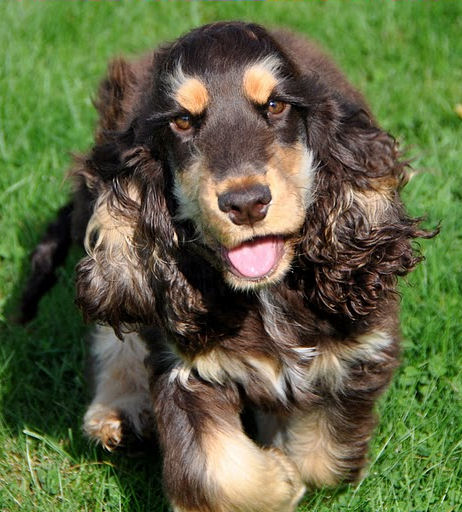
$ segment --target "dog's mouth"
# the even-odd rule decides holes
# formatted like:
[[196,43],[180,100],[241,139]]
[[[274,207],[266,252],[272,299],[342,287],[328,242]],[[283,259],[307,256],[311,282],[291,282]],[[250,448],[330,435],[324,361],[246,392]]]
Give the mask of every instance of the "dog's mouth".
[[255,238],[244,242],[237,246],[231,249],[222,248],[222,255],[230,270],[237,278],[253,281],[258,281],[272,275],[279,266],[285,252],[285,242],[284,237],[275,235],[269,235]]

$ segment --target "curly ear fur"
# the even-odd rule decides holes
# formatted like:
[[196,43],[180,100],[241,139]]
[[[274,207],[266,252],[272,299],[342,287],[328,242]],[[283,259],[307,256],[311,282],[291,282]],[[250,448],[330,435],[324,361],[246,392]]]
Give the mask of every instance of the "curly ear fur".
[[197,317],[207,312],[202,300],[201,293],[191,285],[179,267],[179,262],[182,258],[182,252],[178,244],[179,235],[178,228],[174,226],[173,219],[169,211],[166,173],[159,163],[154,160],[147,148],[136,148],[132,153],[130,161],[132,165],[136,165],[134,176],[140,186],[140,211],[134,239],[138,249],[138,257],[142,260],[144,268],[149,271],[150,281],[150,288],[156,296],[160,325],[166,325],[170,331],[182,336],[194,334],[198,329]]
[[353,321],[365,316],[375,310],[381,299],[395,292],[397,276],[402,276],[411,271],[421,259],[411,245],[412,239],[419,237],[427,238],[436,234],[419,229],[419,219],[408,218],[399,196],[399,190],[407,182],[406,163],[402,161],[395,140],[375,125],[365,107],[342,104],[336,98],[322,101],[308,128],[313,147],[321,148],[318,157],[321,162],[318,171],[316,197],[308,211],[302,244],[302,251],[312,279],[305,283],[306,292],[311,301],[323,310],[331,314],[339,314]]
[[140,207],[138,193],[130,180],[123,183],[114,180],[113,185],[100,195],[96,203],[86,231],[85,244],[88,256],[81,261],[77,268],[77,304],[82,309],[87,320],[95,320],[112,325],[120,335],[121,324],[134,324],[140,322],[153,321],[154,299],[148,285],[143,268],[139,261],[134,236]]
[[95,105],[100,115],[96,133],[96,144],[88,155],[76,158],[76,165],[70,174],[76,186],[75,198],[74,227],[75,238],[84,239],[88,256],[81,261],[77,268],[77,303],[84,313],[87,320],[98,321],[112,325],[120,335],[121,325],[154,320],[154,299],[138,257],[134,236],[140,214],[140,190],[132,176],[136,166],[131,151],[124,154],[125,142],[130,136],[132,120],[127,112],[134,112],[135,89],[142,86],[144,80],[143,61],[130,63],[121,58],[110,63],[107,76],[101,83]]
[[[77,303],[88,321],[98,321],[111,325],[120,336],[122,331],[133,330],[140,324],[168,325],[170,330],[180,335],[191,334],[197,329],[195,316],[204,312],[200,293],[192,289],[179,269],[177,264],[178,236],[168,209],[164,170],[147,148],[139,146],[118,154],[119,165],[118,176],[109,181],[103,181],[99,184],[100,192],[87,227],[85,243],[88,254],[77,267]],[[89,164],[98,169],[98,161],[95,157],[98,153],[94,148]],[[114,146],[113,151],[122,151],[122,145]],[[104,159],[107,165],[112,165],[110,159]]]
[[72,228],[73,239],[79,243],[83,243],[85,237],[86,227],[92,214],[94,202],[99,195],[104,192],[105,182],[115,175],[120,166],[119,150],[114,142],[114,133],[129,125],[128,113],[130,105],[134,102],[134,91],[139,74],[140,63],[131,63],[122,58],[118,58],[109,63],[107,75],[100,84],[97,96],[93,103],[99,114],[95,137],[97,143],[89,155],[74,156],[75,163],[69,174],[74,184],[74,206]]

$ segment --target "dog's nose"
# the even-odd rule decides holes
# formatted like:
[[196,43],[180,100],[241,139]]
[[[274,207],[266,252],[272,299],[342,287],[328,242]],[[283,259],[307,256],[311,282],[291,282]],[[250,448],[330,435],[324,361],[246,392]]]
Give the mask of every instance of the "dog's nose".
[[258,184],[248,188],[236,189],[223,193],[218,196],[218,204],[221,211],[227,213],[232,222],[237,225],[247,224],[252,225],[265,218],[272,198],[269,186]]

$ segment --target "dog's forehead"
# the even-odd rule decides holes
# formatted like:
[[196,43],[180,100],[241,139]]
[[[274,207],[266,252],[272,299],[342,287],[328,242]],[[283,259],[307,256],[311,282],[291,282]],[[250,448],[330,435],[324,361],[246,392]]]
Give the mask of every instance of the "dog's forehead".
[[209,69],[205,72],[190,70],[189,72],[185,72],[181,63],[178,63],[170,78],[171,94],[180,107],[193,114],[198,115],[205,111],[214,101],[224,96],[231,97],[244,96],[253,103],[261,105],[266,103],[277,86],[283,81],[280,71],[282,67],[281,59],[274,54],[248,62],[237,63],[230,69],[221,69],[211,73]]

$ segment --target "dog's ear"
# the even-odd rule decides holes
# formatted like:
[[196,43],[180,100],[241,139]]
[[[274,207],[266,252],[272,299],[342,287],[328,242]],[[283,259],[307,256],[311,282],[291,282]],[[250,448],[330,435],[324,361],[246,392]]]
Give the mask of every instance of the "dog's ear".
[[168,195],[166,174],[160,163],[152,157],[150,150],[144,147],[136,147],[121,153],[121,170],[118,176],[105,185],[96,200],[86,233],[85,244],[88,255],[77,266],[77,304],[82,310],[87,321],[95,321],[111,325],[119,336],[124,331],[136,329],[139,324],[167,326],[181,335],[191,334],[195,328],[194,315],[204,313],[200,295],[192,289],[178,267],[178,237],[167,202]]
[[[167,265],[172,262],[177,237],[167,205],[164,174],[161,164],[153,158],[148,148],[138,146],[124,151],[124,144],[114,139],[113,143],[95,147],[86,161],[86,171],[98,181],[98,192],[86,230],[85,245],[88,255],[77,267],[77,302],[87,320],[103,322],[112,326],[119,334],[121,327],[141,323],[147,324],[156,322],[156,282],[152,279],[153,275],[165,274]],[[126,134],[121,134],[121,138],[126,138]]]
[[381,298],[385,298],[395,292],[397,276],[401,276],[412,270],[421,259],[412,246],[412,239],[434,235],[418,228],[419,220],[408,217],[399,196],[399,190],[407,182],[406,163],[401,159],[395,139],[379,128],[364,107],[353,103],[344,102],[341,98],[325,95],[307,126],[309,145],[316,150],[318,162],[315,199],[307,213],[302,251],[309,267],[306,292],[312,302],[331,314],[339,314],[351,320],[364,317],[373,311]]
[[144,321],[148,313],[152,316],[154,310],[152,300],[140,264],[134,239],[140,212],[140,191],[135,179],[136,162],[128,149],[133,138],[133,119],[135,115],[134,92],[136,85],[142,79],[140,63],[132,63],[119,57],[109,64],[107,75],[101,83],[94,104],[99,114],[95,137],[96,144],[88,155],[78,157],[70,175],[75,187],[74,201],[76,205],[73,222],[74,239],[84,241],[88,256],[81,261],[77,268],[77,291],[76,302],[81,308],[87,320],[98,321],[112,325],[120,335],[121,325]]
[[111,325],[119,335],[123,328],[129,329],[139,323],[153,323],[155,313],[155,298],[149,284],[145,268],[140,260],[139,249],[136,238],[137,227],[141,210],[141,194],[133,177],[113,178],[99,194],[94,204],[92,214],[87,226],[85,238],[85,247],[88,255],[77,265],[76,303],[82,309],[85,319]]

